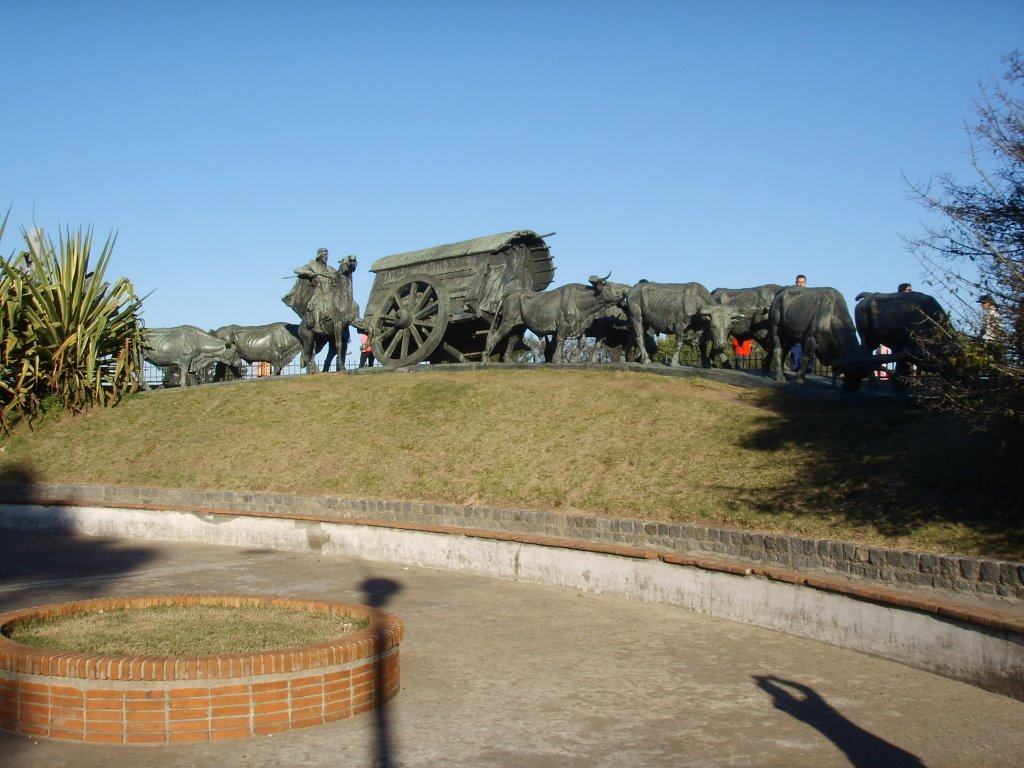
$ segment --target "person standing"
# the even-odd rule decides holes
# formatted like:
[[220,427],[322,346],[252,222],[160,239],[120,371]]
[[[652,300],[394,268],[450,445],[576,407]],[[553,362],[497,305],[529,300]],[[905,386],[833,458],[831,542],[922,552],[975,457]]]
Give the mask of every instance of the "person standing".
[[1001,318],[998,310],[998,306],[991,295],[985,294],[977,299],[982,308],[981,329],[980,339],[991,348],[998,344],[1002,333],[1001,324]]
[[734,336],[729,336],[733,349],[736,362],[736,369],[743,370],[749,369],[750,365],[750,358],[752,350],[752,339],[748,339],[743,342],[739,342]]
[[[801,344],[797,343],[791,349],[790,358],[791,370],[795,371],[799,371],[801,362],[803,358],[803,352]],[[795,279],[795,285],[799,287],[806,287],[807,279],[804,274],[798,274]],[[808,365],[809,370],[813,365],[813,360],[809,360]]]
[[[917,366],[910,363],[901,362],[896,364],[893,370],[897,375],[897,378],[910,376],[917,377]],[[911,293],[913,291],[911,283],[906,282],[898,284],[897,294]],[[892,351],[881,347],[879,348],[887,350],[881,354],[887,354]]]
[[366,367],[373,367],[375,359],[373,351],[371,334],[369,331],[360,335],[361,344],[360,347],[361,351],[359,364],[359,368]]

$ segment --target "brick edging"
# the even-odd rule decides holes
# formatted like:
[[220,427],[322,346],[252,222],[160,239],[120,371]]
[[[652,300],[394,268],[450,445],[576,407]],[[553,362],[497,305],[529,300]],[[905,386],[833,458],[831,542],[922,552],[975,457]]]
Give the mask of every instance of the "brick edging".
[[[364,713],[392,698],[399,690],[399,646],[405,630],[397,616],[365,606],[332,601],[232,595],[167,595],[129,598],[107,598],[42,606],[0,613],[0,728],[17,733],[90,742],[125,743],[164,743],[249,737],[316,725]],[[280,606],[370,619],[370,627],[340,638],[310,645],[252,653],[193,656],[131,656],[73,653],[22,645],[7,638],[6,629],[20,620],[94,610],[172,605]]]

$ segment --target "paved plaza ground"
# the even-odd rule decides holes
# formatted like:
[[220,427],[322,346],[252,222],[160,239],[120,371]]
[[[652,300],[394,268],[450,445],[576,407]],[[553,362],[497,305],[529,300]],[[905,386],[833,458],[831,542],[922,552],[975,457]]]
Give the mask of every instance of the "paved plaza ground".
[[396,590],[385,606],[405,621],[406,633],[401,648],[402,691],[384,710],[321,726],[257,739],[173,746],[104,746],[30,738],[0,732],[0,765],[93,768],[152,766],[182,768],[249,766],[372,766],[384,755],[389,765],[522,768],[537,766],[815,766],[1000,766],[1024,765],[1024,703],[891,662],[674,608],[478,576],[335,557],[213,546],[4,531],[0,573],[0,610],[102,596],[199,592],[272,595],[368,602],[361,585],[369,579],[389,580]]

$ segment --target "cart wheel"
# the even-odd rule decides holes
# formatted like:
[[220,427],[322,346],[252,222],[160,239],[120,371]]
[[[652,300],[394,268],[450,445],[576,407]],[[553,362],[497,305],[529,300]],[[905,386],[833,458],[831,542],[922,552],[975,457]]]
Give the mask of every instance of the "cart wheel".
[[447,293],[427,275],[417,275],[398,285],[387,295],[373,321],[372,344],[375,356],[383,365],[391,367],[414,365],[426,360],[441,342],[448,323],[449,313],[449,303]]

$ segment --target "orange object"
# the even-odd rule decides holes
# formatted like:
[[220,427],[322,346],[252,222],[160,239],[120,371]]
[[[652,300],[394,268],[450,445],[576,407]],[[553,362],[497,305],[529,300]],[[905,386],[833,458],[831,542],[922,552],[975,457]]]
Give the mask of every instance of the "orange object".
[[738,356],[750,356],[752,349],[752,339],[748,339],[741,343],[737,341],[734,337],[730,337],[734,352]]

